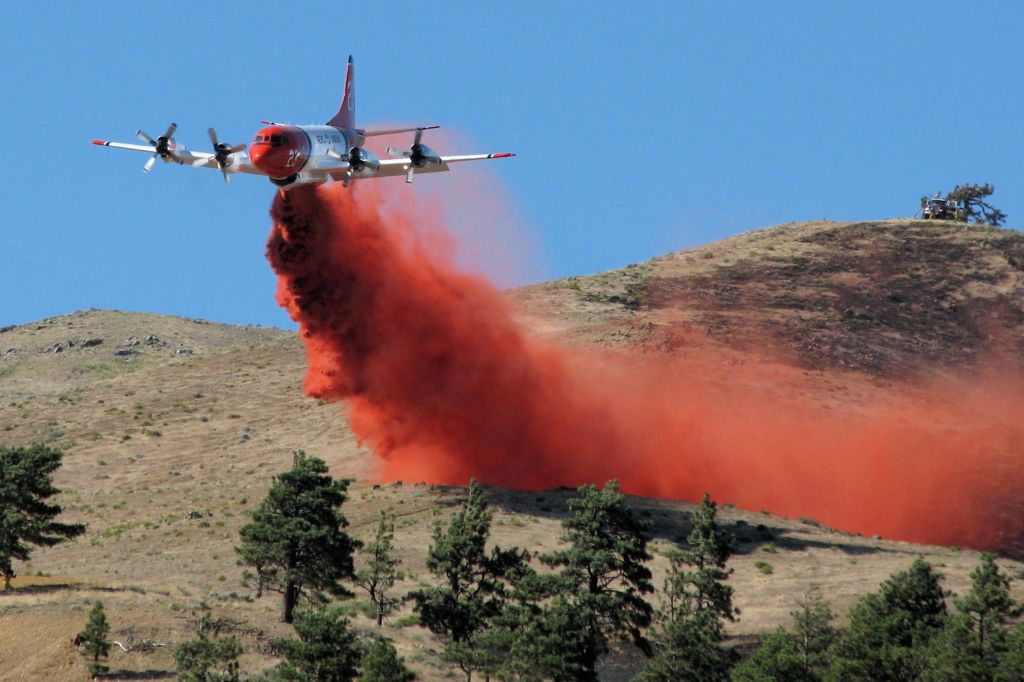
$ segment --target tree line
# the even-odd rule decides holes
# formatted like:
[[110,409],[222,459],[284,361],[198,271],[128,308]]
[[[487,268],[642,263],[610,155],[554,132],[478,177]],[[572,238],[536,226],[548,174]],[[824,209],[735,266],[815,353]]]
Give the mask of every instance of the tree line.
[[[598,680],[598,663],[616,641],[630,642],[648,657],[636,681],[767,681],[954,680],[1024,681],[1024,624],[1017,623],[1022,609],[1010,596],[1010,581],[991,554],[982,554],[967,595],[949,601],[936,568],[919,557],[851,607],[845,630],[833,628],[834,613],[819,591],[810,589],[792,614],[793,624],[766,635],[754,649],[728,644],[725,625],[737,617],[728,565],[737,539],[717,522],[717,506],[706,494],[691,516],[686,544],[668,554],[669,568],[656,609],[647,598],[654,593],[648,548],[650,523],[635,516],[614,480],[601,488],[585,484],[569,501],[559,550],[535,555],[525,549],[496,547],[489,539],[493,515],[477,482],[471,481],[466,498],[447,523],[436,523],[426,562],[437,583],[400,596],[392,594],[401,561],[395,556],[393,516],[382,511],[374,535],[365,544],[345,533],[348,523],[341,510],[351,481],[331,479],[324,461],[297,451],[291,469],[275,477],[269,491],[241,532],[237,552],[258,597],[270,591],[281,595],[281,619],[293,625],[296,637],[274,640],[282,662],[257,676],[244,678],[237,663],[243,647],[202,604],[193,615],[196,635],[173,650],[179,679],[198,682],[245,680],[347,680],[406,681],[414,678],[387,637],[359,635],[334,599],[353,596],[346,583],[365,592],[378,626],[408,601],[421,624],[444,641],[443,658],[470,681],[475,677],[502,680]],[[26,448],[0,448],[0,567],[9,586],[13,559],[26,560],[30,544],[48,544],[82,534],[84,526],[55,522],[61,508],[45,501],[58,492],[51,482],[62,453],[39,444]],[[104,674],[111,643],[102,603],[96,601],[85,628],[76,639],[93,675]]]

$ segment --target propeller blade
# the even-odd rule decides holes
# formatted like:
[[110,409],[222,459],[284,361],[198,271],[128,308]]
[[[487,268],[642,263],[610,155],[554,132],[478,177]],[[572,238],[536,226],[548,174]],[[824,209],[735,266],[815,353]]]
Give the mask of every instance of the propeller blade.
[[140,129],[141,130],[137,130],[137,137],[141,140],[155,147],[157,146],[157,142],[150,137],[150,136]]
[[157,158],[157,154],[153,154],[150,158],[145,164],[143,169],[147,174],[151,170]]
[[215,149],[218,145],[218,140],[217,135],[215,129],[212,127],[208,129],[208,136]]
[[234,146],[229,149],[229,153],[236,153],[242,151],[247,148],[245,143],[241,143]]
[[413,146],[416,146],[420,144],[423,132],[423,128],[418,128],[415,132],[414,141]]
[[226,183],[230,183],[230,176],[226,168],[227,167],[222,167],[221,169]]
[[414,167],[410,166],[406,178],[406,182],[407,184],[411,184],[413,182],[414,172],[415,171]]
[[168,127],[163,137],[169,140],[177,128],[177,124],[172,122]]

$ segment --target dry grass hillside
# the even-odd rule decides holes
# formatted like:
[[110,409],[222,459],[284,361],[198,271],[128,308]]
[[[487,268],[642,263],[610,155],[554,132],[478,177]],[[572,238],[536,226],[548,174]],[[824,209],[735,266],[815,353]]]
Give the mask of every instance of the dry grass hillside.
[[[0,330],[0,445],[48,442],[67,452],[57,478],[68,519],[89,524],[87,534],[74,542],[37,550],[9,593],[0,593],[0,680],[83,680],[88,675],[70,640],[84,625],[91,601],[103,599],[115,639],[129,648],[145,639],[164,644],[150,651],[114,649],[110,662],[118,680],[173,678],[172,646],[190,636],[189,609],[202,601],[231,622],[246,647],[244,669],[255,672],[273,664],[267,639],[290,633],[277,619],[279,604],[273,595],[255,601],[233,553],[239,529],[264,494],[273,474],[287,468],[297,447],[326,460],[335,476],[356,478],[345,510],[354,536],[368,537],[380,508],[394,509],[405,577],[397,592],[430,582],[424,558],[434,521],[445,518],[461,499],[462,489],[406,482],[372,484],[373,456],[357,445],[338,408],[302,396],[304,356],[294,333],[145,314],[90,310]],[[1024,358],[1024,236],[1016,232],[953,224],[894,221],[881,223],[806,223],[761,230],[612,272],[530,287],[510,294],[533,331],[579,345],[633,347],[644,352],[677,352],[693,344],[713,344],[737,353],[771,351],[817,372],[815,381],[888,380],[979,362],[993,352]],[[719,517],[741,538],[732,581],[742,616],[729,630],[740,639],[784,625],[796,600],[812,584],[820,585],[838,613],[920,554],[941,567],[948,588],[964,593],[976,552],[869,539],[825,529],[813,521],[778,518],[756,510],[723,509]],[[568,491],[524,492],[488,488],[489,501],[496,506],[495,540],[541,552],[557,547]],[[656,585],[666,569],[665,553],[686,535],[689,503],[631,498],[635,510],[653,523]],[[421,679],[455,679],[439,662],[440,642],[401,616],[384,626]],[[610,657],[602,679],[627,679],[632,659],[626,654]],[[1024,563],[1004,557],[1000,564],[1015,577],[1015,596],[1024,597]],[[371,632],[372,621],[356,613],[357,626]]]
[[822,222],[794,223],[745,233],[708,245],[658,257],[644,263],[596,275],[563,279],[516,292],[523,309],[544,320],[547,330],[584,344],[627,345],[653,351],[673,351],[690,344],[719,344],[740,351],[767,352],[805,368],[850,370],[895,380],[941,369],[966,368],[996,356],[1024,365],[1024,235],[1018,231],[943,221],[894,220],[856,223]]

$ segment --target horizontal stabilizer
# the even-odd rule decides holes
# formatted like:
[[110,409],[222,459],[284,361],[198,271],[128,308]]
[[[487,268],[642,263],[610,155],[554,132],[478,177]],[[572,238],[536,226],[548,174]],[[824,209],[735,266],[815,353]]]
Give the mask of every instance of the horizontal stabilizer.
[[437,129],[441,126],[438,125],[431,125],[425,126],[380,130],[367,130],[359,131],[366,137],[380,136],[400,133],[430,130]]

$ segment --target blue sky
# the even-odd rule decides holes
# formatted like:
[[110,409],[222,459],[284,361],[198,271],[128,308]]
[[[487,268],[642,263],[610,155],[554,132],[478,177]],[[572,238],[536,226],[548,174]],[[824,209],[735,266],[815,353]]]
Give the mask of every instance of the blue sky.
[[[5,3],[1,34],[0,155],[0,326],[90,307],[149,311],[240,323],[288,325],[273,301],[274,280],[263,255],[273,188],[261,177],[238,177],[227,187],[215,172],[161,165],[143,175],[145,155],[91,146],[94,137],[133,142],[137,127],[157,136],[172,119],[180,125],[177,138],[193,149],[207,149],[206,128],[214,125],[223,140],[247,142],[264,118],[302,123],[325,121],[337,108],[346,56],[356,57],[359,122],[439,122],[470,142],[449,152],[515,150],[517,159],[492,162],[486,171],[507,197],[511,213],[534,242],[519,283],[607,269],[762,226],[807,219],[858,220],[912,215],[921,195],[965,182],[990,182],[1011,226],[1024,225],[1024,171],[1020,165],[1024,95],[1024,4],[1012,2],[803,2],[257,3]],[[426,178],[411,191],[440,191],[455,173]]]

